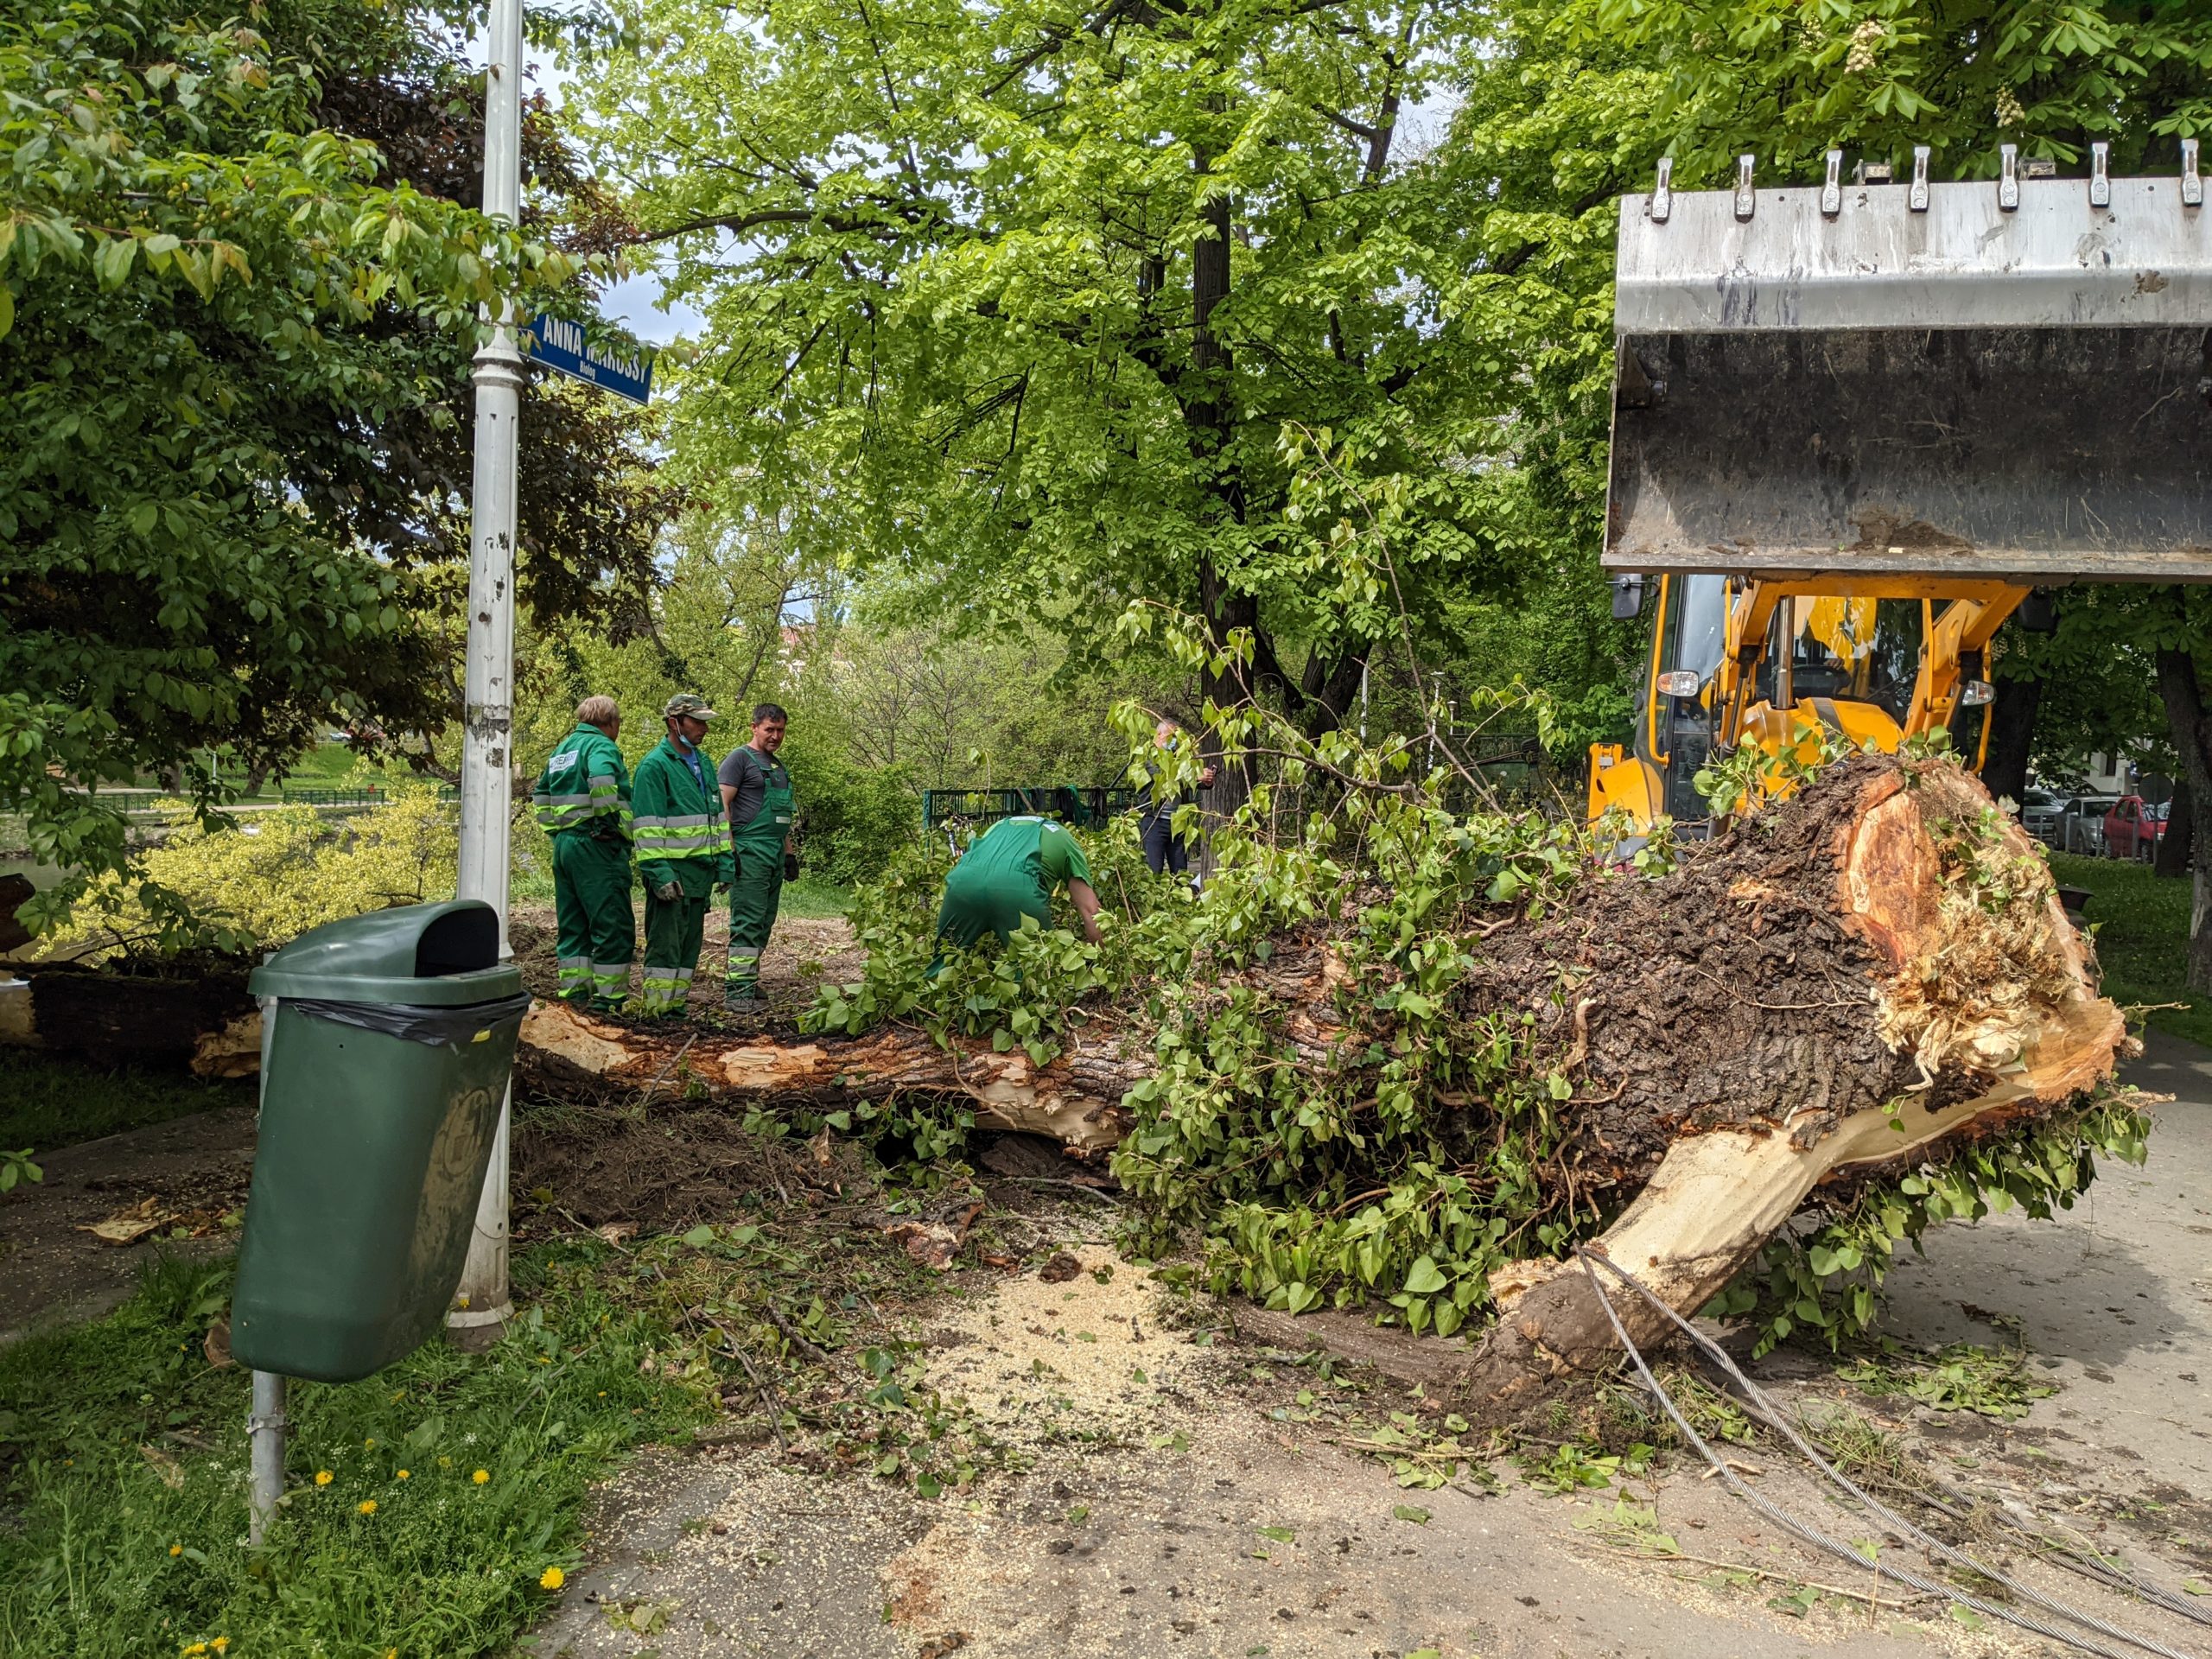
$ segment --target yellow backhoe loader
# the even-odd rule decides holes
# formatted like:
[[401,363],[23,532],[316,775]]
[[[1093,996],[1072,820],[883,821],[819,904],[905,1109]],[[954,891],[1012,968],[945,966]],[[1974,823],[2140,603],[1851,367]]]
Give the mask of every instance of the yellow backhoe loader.
[[2113,179],[2099,143],[2087,179],[2062,179],[2004,147],[1994,181],[1931,183],[1925,147],[1904,183],[1867,164],[1847,182],[1841,151],[1829,151],[1823,186],[1758,191],[1745,156],[1733,190],[1675,193],[1664,162],[1653,193],[1622,200],[1618,246],[1614,426],[1603,565],[1613,575],[1615,615],[1652,618],[1633,742],[1591,749],[1589,813],[1621,810],[1637,836],[1667,816],[1694,835],[1711,817],[1693,781],[1700,767],[1748,744],[1777,759],[1827,732],[1885,750],[1940,728],[1977,768],[1986,753],[1987,652],[1999,626],[2050,626],[2050,588],[2076,581],[2212,582],[2212,247],[2194,140],[2173,177]]

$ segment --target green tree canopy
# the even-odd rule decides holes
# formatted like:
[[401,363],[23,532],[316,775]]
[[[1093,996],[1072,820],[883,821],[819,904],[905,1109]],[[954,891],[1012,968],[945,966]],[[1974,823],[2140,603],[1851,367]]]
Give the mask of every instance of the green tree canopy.
[[985,10],[934,1],[706,9],[690,0],[634,0],[629,22],[649,49],[600,80],[599,150],[627,176],[643,234],[670,250],[676,290],[707,313],[709,348],[683,385],[674,463],[690,486],[769,503],[812,537],[899,578],[941,616],[1060,616],[1094,648],[1133,600],[1204,612],[1217,636],[1249,629],[1257,672],[1319,725],[1349,706],[1369,643],[1442,588],[1499,588],[1530,563],[1513,513],[1487,505],[1517,486],[1480,464],[1529,438],[1518,362],[1450,305],[1490,208],[1482,196],[1448,200],[1452,175],[1408,153],[1404,111],[1432,92],[1466,20],[1425,0],[1319,6],[1243,0],[1203,8],[1028,1]]
[[[0,807],[27,813],[38,855],[82,875],[118,865],[126,855],[121,822],[88,789],[175,764],[199,746],[226,745],[246,767],[280,764],[334,720],[430,727],[450,718],[434,594],[415,569],[454,543],[467,384],[480,309],[512,290],[574,308],[581,258],[398,177],[374,145],[319,124],[327,85],[425,72],[423,35],[448,22],[435,8],[365,9],[333,0],[283,0],[237,15],[188,0],[0,0],[0,161],[10,175],[9,213],[0,222],[0,405],[10,435],[0,472]],[[543,544],[618,542],[588,499],[573,493],[540,519]],[[594,563],[567,590],[599,578]]]

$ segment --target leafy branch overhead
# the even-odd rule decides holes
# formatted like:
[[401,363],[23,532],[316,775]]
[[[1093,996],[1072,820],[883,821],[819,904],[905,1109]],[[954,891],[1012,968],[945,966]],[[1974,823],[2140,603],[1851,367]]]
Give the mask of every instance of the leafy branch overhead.
[[[317,124],[329,84],[435,60],[429,16],[308,3],[242,21],[181,0],[127,9],[82,3],[15,6],[0,17],[0,158],[10,177],[10,209],[0,225],[0,399],[12,438],[0,468],[0,805],[27,814],[34,854],[89,875],[123,861],[123,825],[81,788],[171,772],[201,746],[226,744],[242,775],[281,765],[336,721],[374,730],[435,729],[450,718],[442,645],[429,622],[443,602],[418,550],[460,548],[449,529],[465,480],[467,372],[483,309],[505,302],[571,309],[593,266],[534,227],[501,225],[397,176],[372,144]],[[572,489],[537,525],[543,568],[557,570],[587,537],[621,557],[621,516],[652,517],[633,459],[597,492]],[[581,420],[559,427],[573,451],[580,428],[615,462],[632,440]]]

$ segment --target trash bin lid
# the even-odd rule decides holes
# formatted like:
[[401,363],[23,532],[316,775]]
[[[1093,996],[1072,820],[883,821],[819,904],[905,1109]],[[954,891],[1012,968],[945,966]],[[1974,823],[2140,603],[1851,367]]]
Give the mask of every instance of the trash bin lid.
[[524,988],[518,969],[499,961],[499,917],[489,904],[472,899],[402,906],[340,919],[310,931],[270,955],[250,978],[248,989],[256,995],[442,1007],[464,1006],[514,995]]

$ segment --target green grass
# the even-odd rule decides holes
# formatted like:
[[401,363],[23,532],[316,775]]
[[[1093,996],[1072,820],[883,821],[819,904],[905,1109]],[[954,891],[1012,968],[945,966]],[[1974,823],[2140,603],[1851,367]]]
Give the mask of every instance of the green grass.
[[491,1354],[472,1359],[435,1342],[371,1379],[345,1386],[293,1385],[286,1507],[263,1551],[245,1549],[247,1375],[210,1366],[201,1352],[205,1332],[227,1300],[229,1266],[156,1261],[138,1297],[104,1321],[19,1342],[0,1356],[0,1652],[106,1659],[168,1659],[225,1637],[225,1659],[374,1659],[389,1652],[453,1659],[502,1652],[554,1599],[538,1583],[548,1567],[576,1567],[579,1515],[588,1489],[630,1446],[681,1435],[707,1414],[695,1392],[639,1370],[669,1333],[652,1315],[611,1299],[597,1269],[606,1251],[572,1242],[519,1253],[514,1268],[523,1319]]
[[2181,1009],[2161,1009],[2147,1016],[2151,1027],[2212,1046],[2212,998],[2185,988],[2185,963],[2192,883],[2189,878],[2158,878],[2141,862],[2053,853],[2049,860],[2054,875],[2061,884],[2086,889],[2093,895],[2083,918],[2094,927],[2106,995],[2125,1006],[2187,1001],[2194,1006]]
[[251,1105],[257,1096],[251,1082],[204,1082],[173,1073],[131,1069],[105,1069],[73,1059],[11,1050],[5,1065],[0,1067],[0,1147],[49,1150],[227,1105]]
[[798,880],[784,886],[778,914],[808,919],[844,916],[849,911],[851,900],[851,889],[830,884],[803,874]]

